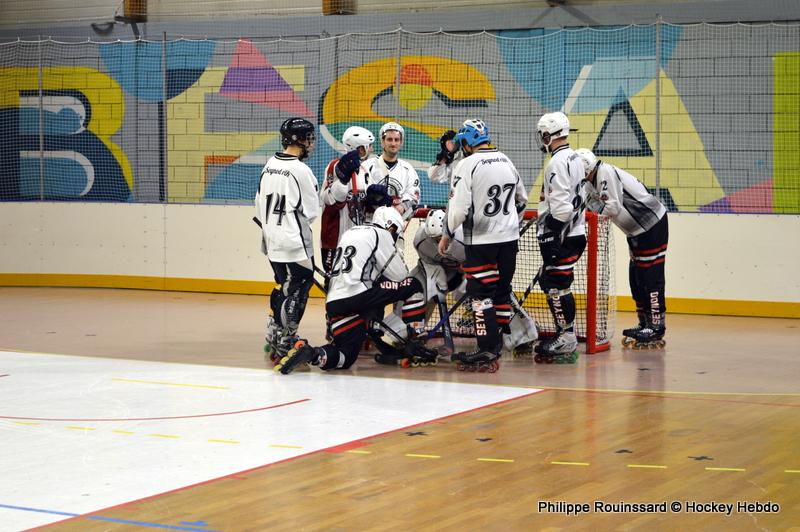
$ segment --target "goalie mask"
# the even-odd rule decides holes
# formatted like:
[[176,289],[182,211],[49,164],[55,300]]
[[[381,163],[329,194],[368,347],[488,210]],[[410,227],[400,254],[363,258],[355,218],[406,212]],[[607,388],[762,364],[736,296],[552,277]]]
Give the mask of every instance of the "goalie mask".
[[362,160],[366,159],[372,151],[372,146],[375,140],[374,135],[368,130],[362,127],[357,126],[353,126],[346,129],[342,138],[342,142],[347,152],[353,151],[361,147],[365,148],[362,156],[360,149],[359,152]]
[[591,150],[584,148],[580,148],[575,151],[576,155],[578,156],[583,165],[585,175],[587,179],[591,172],[595,170],[598,166],[599,162],[595,155]]
[[307,158],[315,140],[314,126],[309,121],[298,117],[290,118],[284,121],[280,128],[281,142],[283,147],[286,148],[291,145],[296,145],[302,149],[302,153],[299,157],[300,160]]
[[543,153],[547,153],[553,139],[561,138],[565,138],[569,135],[570,125],[568,118],[563,112],[554,112],[543,115],[539,120],[537,124],[537,134],[536,138],[538,146]]
[[444,229],[444,224],[446,215],[444,210],[433,210],[428,213],[425,222],[425,230],[428,237],[439,238],[442,236]]
[[378,227],[385,229],[391,233],[395,242],[403,229],[404,222],[399,212],[393,207],[387,207],[380,207],[375,210],[372,217],[372,224]]

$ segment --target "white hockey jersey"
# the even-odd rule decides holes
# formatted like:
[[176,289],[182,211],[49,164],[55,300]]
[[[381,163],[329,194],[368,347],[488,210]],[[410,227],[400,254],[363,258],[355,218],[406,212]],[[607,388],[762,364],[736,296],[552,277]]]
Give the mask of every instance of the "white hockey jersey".
[[[326,176],[320,191],[320,201],[324,207],[321,231],[321,247],[327,249],[335,249],[341,236],[354,225],[350,211],[350,206],[346,203],[352,192],[352,179],[346,184],[342,183],[335,175],[335,169],[338,159],[334,159],[327,165]],[[362,162],[356,177],[356,185],[359,192],[365,192],[368,185],[366,162]]]
[[590,210],[610,217],[615,224],[629,237],[640,235],[654,226],[666,214],[666,208],[656,197],[648,192],[645,186],[632,175],[613,165],[601,162],[598,167],[594,185],[587,180],[585,184],[587,195],[587,205]]
[[466,258],[465,249],[463,242],[463,231],[461,227],[456,230],[454,236],[450,241],[449,247],[445,255],[441,255],[438,250],[438,245],[439,241],[428,236],[423,224],[417,230],[413,244],[419,258],[423,262],[431,264],[441,265],[445,267],[454,267],[459,264],[463,264]]
[[452,238],[455,230],[463,224],[464,244],[471,245],[509,242],[519,238],[519,217],[516,205],[527,205],[527,194],[523,183],[513,163],[501,152],[494,148],[486,148],[478,151],[460,161],[453,172],[453,182],[450,199],[448,204],[446,230],[448,235]]
[[407,220],[412,217],[420,201],[421,193],[419,176],[414,168],[407,162],[401,159],[397,160],[395,165],[390,169],[383,157],[376,157],[365,162],[368,184],[385,184],[389,191],[389,195],[399,199],[405,207],[402,219]]
[[319,200],[317,194],[317,181],[310,168],[295,156],[277,153],[267,161],[262,171],[259,187],[255,197],[256,217],[262,230],[263,238],[263,249],[272,262],[299,262],[313,257],[313,245],[311,225],[320,213]]
[[391,234],[386,230],[370,225],[354,226],[343,234],[337,248],[332,268],[330,288],[325,301],[329,302],[355,296],[372,288],[375,281],[381,276],[393,281],[401,281],[409,275],[404,261],[403,254],[396,246]]
[[563,145],[555,150],[544,171],[544,176],[540,196],[537,227],[538,234],[545,232],[545,221],[547,216],[551,216],[557,220],[568,224],[568,230],[565,236],[572,236],[585,235],[585,192],[583,186],[584,174],[583,165],[574,151],[567,145]]

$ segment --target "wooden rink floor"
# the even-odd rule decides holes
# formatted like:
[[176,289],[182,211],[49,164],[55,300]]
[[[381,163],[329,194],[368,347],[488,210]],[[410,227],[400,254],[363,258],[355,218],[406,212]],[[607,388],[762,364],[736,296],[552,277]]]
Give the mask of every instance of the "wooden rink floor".
[[[262,349],[267,297],[126,290],[0,287],[0,441],[4,442],[0,468],[0,531],[42,526],[49,530],[502,530],[581,529],[800,530],[800,320],[668,315],[667,349],[641,352],[621,349],[617,332],[610,352],[581,357],[576,365],[535,365],[531,359],[504,358],[497,374],[459,373],[450,363],[406,370],[378,365],[365,356],[349,371],[322,375],[317,368],[277,377],[264,362]],[[218,384],[247,382],[253,397],[274,392],[288,404],[300,397],[318,410],[286,410],[280,440],[295,442],[263,459],[242,442],[218,440],[219,448],[186,441],[177,453],[172,440],[139,437],[136,427],[114,440],[96,420],[117,411],[158,413],[166,400],[177,413],[224,411],[223,404],[194,404],[177,386],[180,380]],[[132,399],[115,394],[124,380],[107,368],[146,368],[150,375],[145,394]],[[311,300],[300,331],[314,345],[324,342],[323,301]],[[53,379],[48,387],[14,383],[25,372]],[[94,451],[126,453],[130,461],[101,464]],[[147,495],[127,499],[127,488],[148,478]],[[162,425],[164,431],[200,430],[185,419]],[[237,418],[231,430],[262,423],[246,414]],[[101,493],[86,493],[89,477],[109,477],[96,487]],[[616,331],[633,324],[633,314],[618,314]],[[619,508],[619,504],[663,504],[667,509],[638,507]],[[60,393],[58,406],[36,399]],[[168,482],[153,481],[172,466]],[[80,375],[80,368],[94,362],[92,373]],[[92,497],[100,506],[73,502]]]

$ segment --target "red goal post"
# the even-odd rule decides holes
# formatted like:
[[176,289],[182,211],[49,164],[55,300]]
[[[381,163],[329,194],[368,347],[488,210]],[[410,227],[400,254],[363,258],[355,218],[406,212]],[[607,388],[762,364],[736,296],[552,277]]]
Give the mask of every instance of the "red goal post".
[[[587,248],[575,268],[575,278],[572,287],[577,307],[575,325],[577,337],[586,344],[586,353],[590,354],[608,350],[614,331],[616,312],[614,258],[614,245],[612,224],[608,218],[586,211]],[[513,281],[513,288],[518,298],[522,297],[542,263],[536,236],[535,221],[520,239],[516,271]],[[555,331],[552,318],[548,308],[546,298],[540,288],[536,285],[523,303],[524,308],[535,320],[540,336],[551,336]],[[416,265],[418,258],[413,246],[414,236],[428,214],[429,209],[420,207],[410,221],[405,233],[405,260],[410,270]],[[450,320],[454,336],[470,336],[469,327],[457,327],[459,320],[466,322],[464,310],[469,305],[463,305]],[[527,210],[524,215],[526,222],[537,217],[536,210]],[[432,327],[439,320],[435,309],[427,324]],[[448,296],[448,308],[455,303],[452,296]]]

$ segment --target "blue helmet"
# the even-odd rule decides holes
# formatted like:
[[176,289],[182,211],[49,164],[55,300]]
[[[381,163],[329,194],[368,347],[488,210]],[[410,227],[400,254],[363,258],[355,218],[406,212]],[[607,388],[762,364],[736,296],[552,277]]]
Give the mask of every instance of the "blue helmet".
[[465,143],[471,147],[477,146],[481,144],[490,142],[488,126],[480,119],[469,119],[464,121],[463,126],[459,129],[458,133],[454,139],[454,142],[459,146]]

